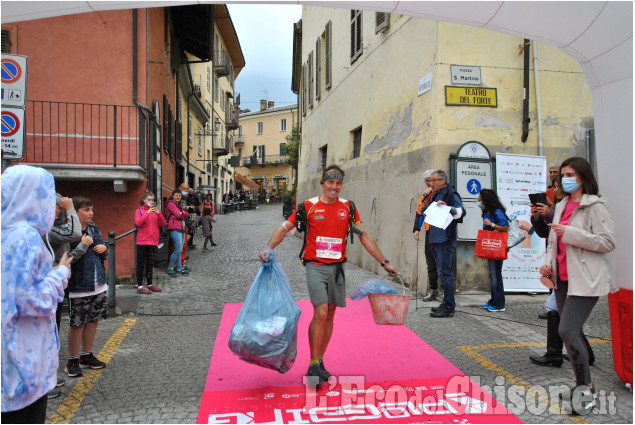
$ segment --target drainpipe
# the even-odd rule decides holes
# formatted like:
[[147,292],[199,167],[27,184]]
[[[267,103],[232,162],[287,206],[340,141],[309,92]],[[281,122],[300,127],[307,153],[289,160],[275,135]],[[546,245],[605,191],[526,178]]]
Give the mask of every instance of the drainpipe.
[[138,51],[137,32],[138,32],[137,25],[137,9],[132,9],[132,45],[133,59],[132,63],[133,91],[133,103],[139,108],[149,113],[150,117],[154,116],[151,108],[138,102],[138,92],[137,85],[138,87],[137,68]]
[[[154,113],[149,107],[138,102],[138,68],[137,64],[138,58],[138,34],[137,13],[137,9],[132,9],[132,83],[133,87],[132,94],[134,105],[142,111],[148,112],[147,125],[146,129],[150,129],[150,121],[154,119]],[[146,167],[148,175],[148,187],[152,187],[152,183],[154,180],[154,175],[152,166],[155,155],[155,151],[153,137],[148,130],[148,136],[146,139]]]
[[539,80],[538,61],[537,46],[537,42],[532,42],[533,59],[535,86],[536,95],[537,111],[538,142],[538,155],[541,156],[543,155],[543,135],[542,130],[541,107]]
[[521,142],[525,143],[528,137],[528,133],[529,129],[528,127],[530,120],[529,115],[529,64],[530,54],[529,50],[530,40],[528,39],[524,39],[523,47],[524,59],[524,85],[523,83],[524,88],[523,95],[524,95],[523,104],[523,118],[522,122],[523,130],[521,138]]

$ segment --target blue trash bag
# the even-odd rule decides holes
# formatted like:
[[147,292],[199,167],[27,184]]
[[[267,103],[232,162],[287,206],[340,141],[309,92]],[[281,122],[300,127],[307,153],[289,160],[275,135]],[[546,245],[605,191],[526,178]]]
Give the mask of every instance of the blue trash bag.
[[372,280],[363,283],[355,292],[351,298],[353,300],[361,300],[369,294],[398,294],[398,291],[390,285],[385,282],[381,280]]
[[301,311],[294,297],[287,274],[282,265],[275,257],[274,251],[269,249],[269,261],[261,266],[235,322],[230,335],[229,344],[230,350],[242,360],[251,363],[283,373],[287,372],[293,365],[297,354],[297,327]]

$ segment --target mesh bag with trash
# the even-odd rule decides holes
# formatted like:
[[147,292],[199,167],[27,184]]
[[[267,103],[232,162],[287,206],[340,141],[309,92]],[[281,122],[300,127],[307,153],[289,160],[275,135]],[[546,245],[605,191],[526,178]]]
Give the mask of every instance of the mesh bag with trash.
[[293,365],[297,354],[297,327],[301,311],[292,292],[289,279],[281,263],[275,257],[274,250],[269,250],[269,261],[261,266],[234,324],[230,335],[229,346],[232,352],[242,360],[283,373],[287,372]]

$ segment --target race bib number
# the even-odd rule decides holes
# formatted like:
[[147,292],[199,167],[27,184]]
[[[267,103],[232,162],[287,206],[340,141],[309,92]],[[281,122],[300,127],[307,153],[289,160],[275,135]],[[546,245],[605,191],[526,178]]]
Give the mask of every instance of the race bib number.
[[318,258],[333,259],[342,259],[343,244],[343,240],[341,238],[317,237],[316,240],[316,255]]

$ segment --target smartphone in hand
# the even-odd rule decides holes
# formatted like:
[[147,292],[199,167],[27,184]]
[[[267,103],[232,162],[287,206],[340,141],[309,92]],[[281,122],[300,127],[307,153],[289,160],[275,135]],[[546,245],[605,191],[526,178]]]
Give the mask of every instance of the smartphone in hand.
[[536,205],[539,203],[546,205],[548,205],[548,202],[547,197],[545,192],[540,193],[528,194],[531,204]]

